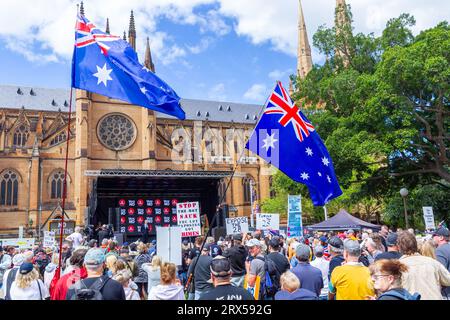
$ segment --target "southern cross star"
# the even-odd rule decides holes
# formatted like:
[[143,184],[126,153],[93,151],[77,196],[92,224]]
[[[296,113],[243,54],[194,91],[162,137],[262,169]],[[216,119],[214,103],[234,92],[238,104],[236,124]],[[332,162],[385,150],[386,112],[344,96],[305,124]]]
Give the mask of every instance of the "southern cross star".
[[324,157],[321,159],[323,164],[326,166],[330,165],[329,164],[329,159],[325,157]]
[[143,88],[140,88],[141,91],[144,95],[147,91],[148,90],[144,87],[141,87]]
[[305,152],[306,152],[308,156],[312,156],[313,154],[313,152],[311,148],[307,147],[305,150]]
[[92,75],[98,78],[98,80],[97,85],[101,83],[102,83],[106,86],[105,87],[107,86],[107,81],[113,80],[112,79],[110,76],[111,71],[112,73],[112,69],[107,69],[106,64],[106,62],[102,68],[101,68],[98,66],[96,66],[97,70],[97,73],[95,73]]
[[274,143],[278,141],[279,140],[275,139],[275,133],[274,133],[271,135],[266,134],[266,139],[263,139],[264,145],[262,147],[266,149],[267,152],[269,148],[275,148]]
[[309,174],[305,172],[304,171],[301,175],[301,178],[304,180],[308,180],[309,178]]
[[331,182],[331,177],[330,179],[329,175],[327,175],[327,179],[330,184]]

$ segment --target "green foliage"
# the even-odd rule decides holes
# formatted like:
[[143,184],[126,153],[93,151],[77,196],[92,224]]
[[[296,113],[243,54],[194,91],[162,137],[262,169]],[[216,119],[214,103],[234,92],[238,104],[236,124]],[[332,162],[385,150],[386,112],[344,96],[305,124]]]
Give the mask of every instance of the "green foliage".
[[[330,211],[335,213],[342,207],[354,213],[367,217],[375,215],[395,225],[404,224],[402,199],[397,194],[401,187],[407,187],[410,191],[411,213],[417,227],[423,227],[422,206],[433,206],[440,220],[448,219],[449,203],[444,196],[450,188],[449,154],[450,122],[449,112],[450,82],[450,28],[446,21],[414,37],[410,29],[415,23],[415,18],[406,13],[389,21],[381,36],[359,34],[353,35],[350,12],[347,17],[349,22],[333,28],[320,27],[314,37],[314,45],[328,58],[323,66],[315,66],[305,79],[295,79],[297,90],[293,98],[309,106],[305,113],[315,126],[326,146],[333,160],[336,173],[344,194],[327,205]],[[293,182],[281,173],[277,173],[274,180],[274,187],[277,192],[277,199],[267,200],[262,207],[286,212],[287,194],[302,194],[304,215],[312,221],[324,219],[322,208],[313,208],[305,186]]]

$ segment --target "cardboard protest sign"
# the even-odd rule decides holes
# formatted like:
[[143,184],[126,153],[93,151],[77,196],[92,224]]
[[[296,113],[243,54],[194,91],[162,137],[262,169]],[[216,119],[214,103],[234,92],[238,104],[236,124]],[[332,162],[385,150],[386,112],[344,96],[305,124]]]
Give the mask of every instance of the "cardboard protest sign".
[[248,218],[246,217],[237,217],[235,218],[226,218],[226,229],[227,235],[231,235],[243,233],[248,233]]
[[185,202],[183,203],[177,203],[177,226],[181,227],[182,233],[181,237],[189,237],[202,235],[201,234],[200,211],[199,202]]
[[256,229],[261,230],[279,230],[279,214],[270,214],[262,213],[256,215],[257,219],[256,220]]

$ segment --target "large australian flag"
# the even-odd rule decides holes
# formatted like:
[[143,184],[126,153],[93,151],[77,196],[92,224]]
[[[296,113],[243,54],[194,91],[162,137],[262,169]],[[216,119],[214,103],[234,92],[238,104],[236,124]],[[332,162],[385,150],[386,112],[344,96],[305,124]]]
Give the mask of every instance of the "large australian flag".
[[295,181],[304,184],[308,187],[312,201],[315,206],[323,206],[333,199],[341,195],[342,193],[335,174],[331,158],[318,133],[302,112],[295,105],[279,81],[266,103],[264,111],[252,135],[247,143],[246,148],[258,155],[277,168]]
[[124,101],[177,117],[182,120],[186,118],[180,104],[180,99],[173,89],[150,70],[140,64],[136,53],[126,41],[117,36],[107,34],[98,28],[82,15],[78,15],[76,24],[75,41],[72,64],[72,87],[81,89]]

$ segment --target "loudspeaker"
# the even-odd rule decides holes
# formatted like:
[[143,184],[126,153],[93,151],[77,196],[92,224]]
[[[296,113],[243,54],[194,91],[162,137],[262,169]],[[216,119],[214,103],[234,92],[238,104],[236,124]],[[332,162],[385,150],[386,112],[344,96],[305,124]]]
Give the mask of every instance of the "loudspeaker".
[[216,227],[212,229],[212,238],[213,236],[216,243],[218,241],[220,237],[226,237],[226,228],[224,227]]
[[114,208],[108,208],[108,223],[106,224],[111,225],[113,222],[113,218]]
[[123,234],[119,232],[114,232],[114,237],[115,237],[117,242],[119,246],[122,246],[124,241],[124,234]]

